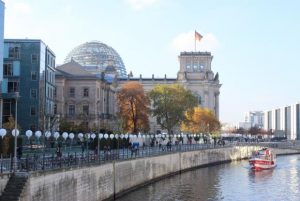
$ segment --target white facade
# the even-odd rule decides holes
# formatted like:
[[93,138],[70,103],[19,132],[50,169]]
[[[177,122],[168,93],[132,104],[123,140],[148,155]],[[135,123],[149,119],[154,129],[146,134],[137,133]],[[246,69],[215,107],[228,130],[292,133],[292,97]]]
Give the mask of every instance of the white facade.
[[279,108],[267,111],[264,112],[264,129],[273,132],[275,136],[280,137],[287,137],[287,139],[291,140],[300,139],[300,104],[298,103],[296,104],[292,104],[292,105]]
[[264,112],[262,111],[250,111],[245,114],[245,122],[250,123],[251,128],[252,127],[255,127],[262,128],[264,124]]

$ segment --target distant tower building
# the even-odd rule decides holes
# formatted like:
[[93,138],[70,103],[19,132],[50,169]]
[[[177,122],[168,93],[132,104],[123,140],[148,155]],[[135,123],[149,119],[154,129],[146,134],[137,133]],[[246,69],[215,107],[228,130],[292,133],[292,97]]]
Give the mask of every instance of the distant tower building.
[[[0,91],[2,87],[3,75],[3,57],[4,39],[4,2],[2,1],[0,1],[0,73]],[[3,103],[2,96],[0,96],[0,128],[2,128],[2,105]],[[1,90],[0,93],[1,95]]]
[[2,89],[3,101],[3,123],[8,121],[9,116],[15,117],[16,111],[16,99],[17,101],[17,121],[23,130],[32,129],[32,130],[41,129],[41,130],[48,129],[50,120],[53,118],[54,112],[55,75],[55,55],[44,42],[40,40],[20,39],[4,39],[4,54],[3,77]]
[[179,57],[180,67],[177,78],[177,82],[180,83],[188,89],[191,90],[198,99],[198,102],[200,106],[211,109],[214,113],[217,118],[219,118],[219,97],[221,84],[219,82],[219,77],[218,73],[214,74],[211,68],[211,65],[213,57],[210,52],[181,52]]
[[250,126],[253,127],[263,128],[264,126],[264,112],[262,111],[250,111],[245,114],[245,121],[246,123],[250,123]]

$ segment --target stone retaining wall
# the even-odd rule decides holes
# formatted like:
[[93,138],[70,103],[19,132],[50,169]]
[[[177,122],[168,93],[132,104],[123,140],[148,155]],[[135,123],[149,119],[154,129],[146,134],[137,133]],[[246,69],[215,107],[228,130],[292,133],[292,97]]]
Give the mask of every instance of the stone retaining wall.
[[[29,176],[28,182],[25,191],[22,195],[21,201],[97,201],[111,199],[115,196],[119,196],[128,191],[155,180],[183,171],[201,166],[246,158],[254,151],[260,149],[260,147],[252,146],[236,147],[202,150],[187,152],[180,152],[152,157],[140,158],[112,163],[99,166],[93,166],[84,168],[72,169],[40,173],[34,173]],[[275,149],[276,153],[281,154],[294,153],[294,150],[283,150]]]

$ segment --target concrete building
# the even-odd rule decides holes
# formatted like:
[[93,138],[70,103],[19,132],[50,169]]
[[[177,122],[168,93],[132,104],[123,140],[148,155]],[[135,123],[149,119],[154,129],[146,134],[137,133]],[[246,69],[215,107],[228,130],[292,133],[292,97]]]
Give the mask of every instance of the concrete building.
[[297,139],[298,141],[300,138],[300,103],[296,103],[298,104],[292,104],[292,105],[274,109],[273,110],[269,110],[264,112],[264,129],[270,131],[277,137],[285,137],[288,139],[293,140]]
[[264,124],[264,112],[262,111],[250,111],[245,114],[245,122],[250,123],[250,127],[254,127],[263,128]]
[[[11,116],[15,117],[17,109],[17,121],[23,131],[29,129],[34,130],[39,129],[43,130],[49,128],[54,115],[55,67],[55,55],[44,42],[40,40],[20,39],[4,39],[4,54],[3,77],[2,87],[3,105],[3,123],[7,122],[9,117]],[[16,107],[16,100],[17,102],[17,108]]]
[[97,75],[85,70],[82,66],[73,60],[56,68],[56,109],[55,113],[60,116],[60,119],[75,125],[81,125],[86,128],[94,128],[96,129],[105,128],[113,131],[117,125],[112,123],[115,118],[116,109],[115,92],[115,88],[113,85],[113,80],[109,79],[104,73]]
[[[146,92],[151,90],[155,85],[162,84],[167,84],[171,85],[176,83],[182,85],[187,89],[191,90],[193,94],[197,97],[200,106],[211,109],[218,119],[219,115],[219,97],[221,84],[219,82],[219,75],[214,73],[212,70],[211,65],[213,57],[210,52],[181,52],[179,58],[179,70],[176,78],[167,78],[166,74],[164,78],[155,78],[153,73],[152,77],[144,78],[140,75],[139,77],[133,77],[130,75],[124,78],[124,72],[126,72],[125,66],[120,69],[119,64],[122,60],[116,52],[114,57],[107,56],[107,52],[112,52],[111,47],[99,42],[90,42],[80,46],[83,50],[78,49],[71,51],[67,56],[66,61],[73,60],[80,64],[84,64],[80,67],[86,71],[90,71],[89,67],[83,65],[91,63],[96,60],[99,63],[105,63],[99,68],[93,68],[92,73],[100,78],[101,73],[105,73],[105,76],[110,79],[115,81],[116,92],[126,83],[129,81],[137,81],[142,84]],[[155,133],[161,128],[156,124],[156,119],[150,117],[150,124],[151,132]],[[109,107],[115,106],[116,108],[111,111],[110,115],[113,115],[117,110],[117,104],[112,102]],[[65,69],[65,73],[73,74],[71,66],[69,69]],[[64,108],[57,108],[62,113],[66,113]],[[90,53],[96,51],[85,51],[88,50],[97,50],[102,49],[96,53]],[[61,100],[63,105],[69,104],[65,100]],[[110,90],[114,93],[114,89],[110,85]],[[57,85],[63,85],[57,81]],[[79,81],[75,84],[81,85]],[[67,78],[71,81],[71,76]],[[93,100],[93,104],[98,100]],[[80,52],[80,56],[78,56],[78,52]],[[108,62],[106,58],[110,58]],[[104,58],[105,62],[101,62]],[[95,86],[96,80],[94,84]]]

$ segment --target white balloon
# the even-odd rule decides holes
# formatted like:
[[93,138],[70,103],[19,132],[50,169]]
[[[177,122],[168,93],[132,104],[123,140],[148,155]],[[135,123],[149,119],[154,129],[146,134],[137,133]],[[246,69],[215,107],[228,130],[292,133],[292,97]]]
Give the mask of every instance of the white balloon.
[[91,136],[92,139],[94,140],[96,136],[96,134],[92,133]]
[[31,130],[27,130],[25,133],[25,135],[29,138],[32,136],[33,132]]
[[15,135],[18,136],[19,134],[19,130],[17,129],[15,130],[14,128],[12,131],[12,135],[15,136]]
[[74,139],[74,133],[70,133],[69,136],[69,137],[71,140]]
[[101,139],[104,137],[102,133],[100,133],[99,136],[100,140]]
[[104,138],[107,139],[108,138],[108,134],[106,134],[108,133],[104,134]]
[[90,133],[86,133],[85,136],[85,137],[89,139],[91,136],[91,134]]
[[6,134],[7,133],[6,129],[1,128],[0,131],[0,136],[3,138]]
[[83,138],[83,134],[81,133],[79,133],[78,136],[78,138],[82,139]]
[[68,133],[67,132],[63,132],[62,135],[65,140],[68,138]]
[[58,139],[60,135],[59,132],[55,132],[54,134],[54,138],[57,140]]
[[121,139],[125,138],[125,136],[126,135],[122,134],[120,136]]
[[46,138],[49,138],[51,136],[51,132],[50,131],[46,131],[45,134]]
[[117,134],[115,134],[115,138],[118,139],[119,137],[119,135]]
[[110,134],[110,138],[113,139],[114,138],[114,134]]
[[125,134],[124,136],[127,140],[129,136],[128,135],[128,134]]
[[41,131],[36,131],[35,134],[36,137],[39,138],[40,138],[42,134]]

